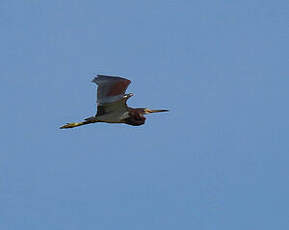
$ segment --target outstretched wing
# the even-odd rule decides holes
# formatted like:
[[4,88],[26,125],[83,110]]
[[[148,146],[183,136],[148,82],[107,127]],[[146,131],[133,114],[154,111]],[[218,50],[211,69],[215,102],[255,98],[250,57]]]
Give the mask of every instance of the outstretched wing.
[[102,105],[108,103],[112,103],[120,100],[124,97],[126,89],[131,82],[130,80],[121,77],[113,76],[98,75],[91,81],[98,85],[97,92],[97,103],[98,105]]

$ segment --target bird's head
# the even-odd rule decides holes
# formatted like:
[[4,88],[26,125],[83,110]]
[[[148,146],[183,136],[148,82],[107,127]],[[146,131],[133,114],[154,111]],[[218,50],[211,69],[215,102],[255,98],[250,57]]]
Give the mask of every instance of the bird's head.
[[127,100],[128,99],[133,96],[135,95],[132,93],[128,93],[130,94],[125,94],[123,98]]
[[126,101],[133,96],[135,95],[132,93],[127,93],[129,94],[125,94],[122,99],[124,99]]

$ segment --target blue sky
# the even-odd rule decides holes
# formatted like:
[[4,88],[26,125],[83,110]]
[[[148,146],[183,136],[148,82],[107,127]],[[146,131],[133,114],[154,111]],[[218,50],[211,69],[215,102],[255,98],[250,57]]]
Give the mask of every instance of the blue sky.
[[[288,1],[251,0],[235,1],[220,0],[172,1],[147,0],[143,1],[27,1],[1,0],[0,7],[1,117],[0,192],[0,230],[55,230],[100,229],[104,230],[215,229],[289,229],[289,147],[288,134],[289,128],[288,89],[289,81],[288,30],[289,8]],[[67,122],[78,121],[95,113],[96,87],[90,81],[95,73],[125,76],[133,81],[128,90],[136,95],[129,100],[129,106],[170,109],[170,113],[149,115],[145,126],[135,127],[123,125],[98,124],[67,130],[57,128]]]

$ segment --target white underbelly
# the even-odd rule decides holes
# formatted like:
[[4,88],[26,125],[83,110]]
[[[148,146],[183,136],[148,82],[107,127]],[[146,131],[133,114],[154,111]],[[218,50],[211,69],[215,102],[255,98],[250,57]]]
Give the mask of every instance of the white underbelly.
[[113,123],[122,123],[124,119],[128,118],[129,117],[129,113],[127,111],[123,113],[108,113],[104,115],[98,116],[96,117],[98,121]]

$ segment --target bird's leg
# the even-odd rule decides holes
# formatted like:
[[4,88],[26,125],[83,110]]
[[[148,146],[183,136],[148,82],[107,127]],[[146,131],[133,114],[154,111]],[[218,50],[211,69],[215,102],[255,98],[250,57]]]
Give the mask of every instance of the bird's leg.
[[67,124],[60,127],[60,129],[72,128],[88,124],[93,123],[97,122],[96,121],[92,121],[86,120],[87,121],[79,122],[71,123],[67,123]]

